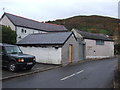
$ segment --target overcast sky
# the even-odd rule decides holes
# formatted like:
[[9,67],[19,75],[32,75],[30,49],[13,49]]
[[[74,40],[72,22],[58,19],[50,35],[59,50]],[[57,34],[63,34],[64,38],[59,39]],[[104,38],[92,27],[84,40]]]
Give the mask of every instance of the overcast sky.
[[33,19],[40,21],[44,21],[60,19],[68,18],[73,16],[82,15],[98,15],[107,16],[111,17],[118,18],[118,4],[119,0],[0,0],[0,17],[1,17],[3,13],[3,8],[5,8],[5,10],[4,11],[10,13],[21,16]]

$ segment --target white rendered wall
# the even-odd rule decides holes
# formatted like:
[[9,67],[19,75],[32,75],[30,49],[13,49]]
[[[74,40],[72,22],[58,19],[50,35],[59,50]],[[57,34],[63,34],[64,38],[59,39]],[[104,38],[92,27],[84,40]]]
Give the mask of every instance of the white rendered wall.
[[13,23],[10,21],[6,15],[4,15],[4,16],[0,21],[1,26],[2,25],[8,26],[12,27],[10,28],[15,31],[15,27]]
[[[33,29],[26,28],[22,27],[17,27],[17,31],[16,29],[17,33],[17,42],[26,36],[30,34],[37,33],[46,33],[46,32]],[[21,31],[22,29],[27,31],[26,32],[26,33]],[[19,38],[21,35],[21,39]]]
[[[85,39],[86,45],[86,58],[101,58],[110,57],[114,56],[114,42],[109,41],[105,41],[104,44],[105,45],[96,45],[96,40]],[[94,53],[94,51],[95,51],[95,52]]]
[[36,57],[36,61],[40,63],[54,64],[61,64],[61,48],[56,49],[53,47],[21,47],[23,46],[20,47],[22,51],[26,54],[30,54],[35,56]]

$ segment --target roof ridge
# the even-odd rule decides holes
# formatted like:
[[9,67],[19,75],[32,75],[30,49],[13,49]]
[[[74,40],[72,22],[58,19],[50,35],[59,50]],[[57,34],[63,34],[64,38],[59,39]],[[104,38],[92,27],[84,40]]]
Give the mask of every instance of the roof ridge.
[[105,40],[108,41],[106,40],[113,41],[113,40],[108,37],[104,34],[98,34],[87,32],[81,30],[75,29],[77,32],[81,34],[84,38],[95,39]]
[[59,26],[64,26],[62,25],[50,23],[46,23],[45,21],[45,24],[47,24]]
[[14,16],[25,19],[39,23],[47,24],[59,26],[64,26],[62,25],[55,24],[49,23],[45,23],[32,19],[20,16],[13,14],[5,12],[5,14],[9,14],[13,16]]
[[102,36],[105,36],[105,34],[97,33],[93,33],[80,30],[76,29],[78,31],[83,32],[89,34]]
[[49,33],[33,33],[28,35],[38,35],[49,34],[54,34],[58,33],[56,34],[61,33],[73,33],[71,32],[53,32]]
[[35,20],[28,18],[20,16],[13,14],[4,12],[6,13],[4,14],[9,14],[17,17],[29,20],[36,22],[42,23],[42,22]]

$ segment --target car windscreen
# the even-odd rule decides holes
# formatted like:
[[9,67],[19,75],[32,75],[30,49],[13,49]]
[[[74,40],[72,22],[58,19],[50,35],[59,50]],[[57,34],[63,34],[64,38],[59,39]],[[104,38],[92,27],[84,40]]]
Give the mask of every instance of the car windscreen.
[[22,53],[22,52],[18,46],[5,46],[5,49],[6,53],[11,54],[17,54]]

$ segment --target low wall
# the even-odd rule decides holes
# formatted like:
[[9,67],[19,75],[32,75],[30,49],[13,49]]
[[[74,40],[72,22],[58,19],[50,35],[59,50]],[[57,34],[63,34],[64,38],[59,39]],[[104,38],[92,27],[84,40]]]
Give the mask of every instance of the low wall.
[[33,47],[35,46],[29,47],[24,47],[20,46],[21,50],[26,54],[34,55],[36,57],[36,61],[40,63],[53,64],[61,64],[61,48],[56,49],[53,47]]

